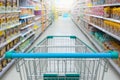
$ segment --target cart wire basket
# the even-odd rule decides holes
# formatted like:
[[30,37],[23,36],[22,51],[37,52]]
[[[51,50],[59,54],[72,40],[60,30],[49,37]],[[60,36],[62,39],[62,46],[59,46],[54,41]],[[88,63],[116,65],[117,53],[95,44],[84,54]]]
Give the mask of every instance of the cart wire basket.
[[48,36],[34,47],[33,49],[26,53],[11,51],[13,52],[7,52],[6,54],[6,58],[15,58],[16,60],[16,68],[20,75],[21,80],[104,80],[104,76],[108,69],[107,61],[108,60],[104,58],[118,58],[118,53],[115,51],[111,51],[98,53],[82,41],[78,38],[75,36]]

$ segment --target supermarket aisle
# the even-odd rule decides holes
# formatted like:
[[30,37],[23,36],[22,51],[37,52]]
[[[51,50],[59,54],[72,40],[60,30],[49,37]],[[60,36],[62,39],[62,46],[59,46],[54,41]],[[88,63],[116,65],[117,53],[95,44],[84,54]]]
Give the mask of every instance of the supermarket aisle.
[[[83,34],[75,25],[76,24],[73,24],[72,20],[69,18],[65,18],[59,17],[59,19],[54,22],[41,36],[35,43],[33,46],[35,45],[44,38],[49,35],[75,35],[81,39],[81,40],[85,42],[90,46],[93,48],[92,44],[88,41],[88,40]],[[8,73],[7,71],[7,74],[0,80],[13,80],[13,76],[14,78],[14,80],[20,80],[19,77],[19,75],[16,71],[15,66],[13,66],[11,70],[10,69]],[[111,67],[110,66],[109,72],[108,70],[106,77],[105,75],[105,80],[119,80],[120,79],[119,75],[118,77],[117,75]]]

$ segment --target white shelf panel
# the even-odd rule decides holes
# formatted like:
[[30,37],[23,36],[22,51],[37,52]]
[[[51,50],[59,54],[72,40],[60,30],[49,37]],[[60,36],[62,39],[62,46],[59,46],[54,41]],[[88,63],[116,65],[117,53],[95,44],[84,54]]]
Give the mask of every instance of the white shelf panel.
[[30,18],[36,16],[34,15],[29,15],[31,16],[20,17],[20,19],[25,19]]
[[19,7],[21,8],[30,9],[34,9],[36,7],[32,6],[26,6],[24,7]]
[[23,37],[33,31],[31,28],[30,30],[23,34],[21,34],[21,37]]
[[16,34],[18,35],[14,35],[13,37],[2,44],[0,44],[0,48],[4,47],[6,45],[15,39],[21,36],[21,34]]
[[2,72],[0,72],[0,79],[5,73],[6,72],[7,72],[11,66],[15,63],[15,60],[12,60],[11,62],[7,64],[7,66],[3,68]]
[[30,24],[27,25],[27,26],[20,28],[23,29],[27,28],[35,24],[34,22]]
[[17,23],[15,24],[14,24],[5,28],[1,28],[0,31],[6,30],[12,28],[16,27],[17,26],[21,25],[21,23]]
[[85,14],[85,15],[94,17],[103,19],[108,20],[115,22],[120,23],[120,20],[113,19],[111,18],[107,18],[100,16],[93,15],[89,14]]
[[34,32],[28,36],[23,40],[22,39],[22,44],[24,42],[33,35],[36,34]]
[[41,18],[41,16],[36,18],[34,19],[37,20]]
[[116,35],[111,33],[112,32],[107,31],[104,29],[92,23],[90,23],[90,22],[83,19],[82,20],[89,24],[102,31],[116,39],[120,41],[120,37]]
[[12,13],[17,12],[15,13],[19,12],[18,13],[22,11],[20,10],[16,11],[18,10],[14,11],[0,11],[0,14],[8,13]]

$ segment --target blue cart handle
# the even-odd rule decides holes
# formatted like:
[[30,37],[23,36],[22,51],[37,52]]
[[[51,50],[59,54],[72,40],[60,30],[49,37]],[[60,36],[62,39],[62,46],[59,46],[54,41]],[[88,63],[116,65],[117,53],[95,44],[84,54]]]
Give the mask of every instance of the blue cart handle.
[[92,53],[93,52],[89,53],[24,53],[18,52],[18,53],[14,51],[10,51],[12,52],[6,52],[5,57],[6,59],[13,58],[110,58],[117,59],[118,57],[118,52],[116,51],[111,51],[104,53],[106,52],[100,53],[94,53],[96,52]]

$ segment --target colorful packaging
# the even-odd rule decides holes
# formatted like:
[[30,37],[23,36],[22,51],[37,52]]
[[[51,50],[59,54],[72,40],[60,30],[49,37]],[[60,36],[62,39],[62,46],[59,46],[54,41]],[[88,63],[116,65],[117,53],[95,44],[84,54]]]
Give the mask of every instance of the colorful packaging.
[[6,19],[5,14],[1,14],[1,27],[4,28],[6,27]]
[[17,0],[12,0],[12,6],[13,10],[17,10]]
[[6,9],[7,11],[11,11],[12,9],[12,0],[6,0]]
[[0,0],[0,11],[5,11],[5,0]]

